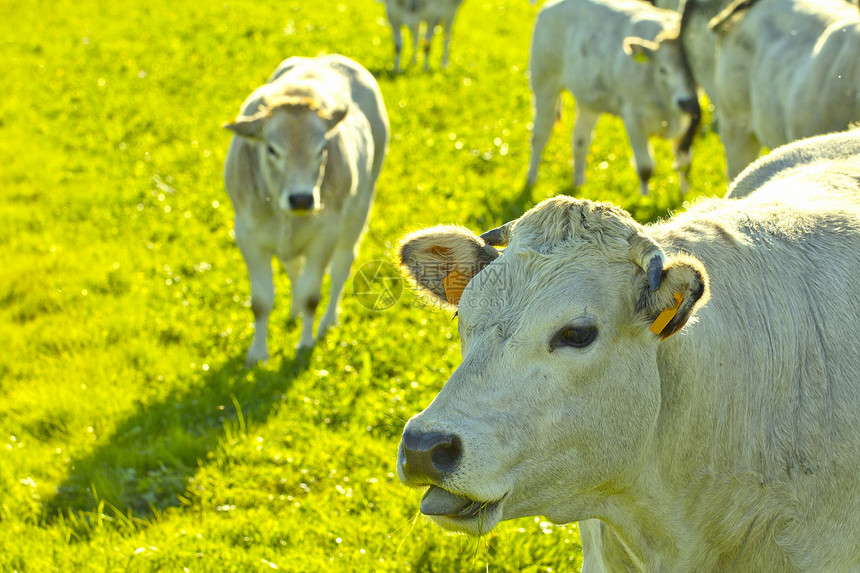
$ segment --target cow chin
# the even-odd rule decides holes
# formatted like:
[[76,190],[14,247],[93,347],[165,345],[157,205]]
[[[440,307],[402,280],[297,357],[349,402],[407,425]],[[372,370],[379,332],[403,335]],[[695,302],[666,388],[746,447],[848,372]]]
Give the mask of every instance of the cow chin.
[[464,516],[429,516],[432,521],[443,529],[453,533],[459,533],[474,536],[479,536],[487,534],[491,531],[503,520],[502,513],[502,508],[503,500],[484,504],[475,512]]

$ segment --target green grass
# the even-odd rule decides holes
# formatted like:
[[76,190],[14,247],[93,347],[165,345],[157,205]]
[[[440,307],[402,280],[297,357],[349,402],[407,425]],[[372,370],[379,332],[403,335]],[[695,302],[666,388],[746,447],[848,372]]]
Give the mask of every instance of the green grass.
[[[369,311],[346,289],[341,325],[304,360],[294,358],[299,331],[287,326],[289,286],[282,272],[276,280],[280,295],[271,322],[269,363],[249,371],[242,364],[252,333],[248,278],[231,234],[232,211],[220,177],[230,135],[219,126],[236,115],[240,102],[287,56],[339,52],[355,59],[377,75],[387,104],[393,136],[358,265],[390,258],[393,243],[408,230],[446,221],[486,231],[556,193],[572,193],[569,140],[573,101],[546,151],[539,185],[524,190],[531,113],[526,71],[530,28],[537,9],[523,0],[467,0],[460,11],[449,70],[438,70],[441,43],[434,44],[431,73],[411,65],[401,77],[392,74],[393,50],[383,6],[370,0],[255,2],[36,0],[4,4],[0,33],[5,69],[0,111],[0,484],[0,571],[546,571],[577,571],[582,557],[576,525],[550,526],[539,517],[509,521],[481,540],[445,534],[418,513],[420,493],[401,486],[395,474],[396,447],[405,421],[428,403],[460,361],[456,324],[450,315],[422,307],[408,291],[387,311]],[[645,223],[682,206],[666,142],[655,141],[659,163],[650,198],[640,198],[626,138],[618,120],[606,117],[599,123],[586,183],[576,195],[620,204]],[[712,131],[696,142],[690,198],[724,191],[722,149]]]

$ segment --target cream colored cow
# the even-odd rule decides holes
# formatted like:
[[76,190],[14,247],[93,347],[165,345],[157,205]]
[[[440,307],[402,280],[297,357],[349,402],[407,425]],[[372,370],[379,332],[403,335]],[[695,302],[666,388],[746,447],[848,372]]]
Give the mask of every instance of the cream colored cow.
[[245,359],[249,366],[268,358],[267,337],[269,316],[274,304],[272,257],[279,258],[292,284],[291,318],[302,316],[302,330],[299,348],[310,348],[314,343],[313,331],[315,311],[321,297],[321,284],[325,270],[331,267],[331,299],[318,327],[319,338],[337,322],[340,299],[365,228],[389,138],[388,118],[378,86],[372,75],[358,64],[338,54],[310,58],[292,57],[281,63],[267,83],[254,91],[246,100],[236,121],[224,125],[234,133],[224,168],[225,185],[235,211],[235,238],[248,268],[255,325],[254,339]]
[[527,185],[536,183],[542,154],[558,116],[562,91],[569,91],[577,101],[572,137],[573,169],[573,186],[581,186],[586,180],[586,160],[598,119],[604,112],[622,118],[631,144],[642,194],[648,194],[648,183],[656,166],[649,136],[663,136],[672,141],[682,195],[686,190],[691,158],[690,146],[699,121],[700,111],[695,84],[684,61],[679,40],[680,15],[673,11],[656,8],[640,0],[550,0],[541,7],[533,30],[530,57],[530,83],[533,95],[533,125]]
[[479,237],[460,227],[433,227],[405,237],[398,252],[403,266],[418,288],[433,301],[457,309],[463,360],[431,404],[406,424],[398,454],[398,473],[405,485],[426,489],[420,510],[446,529],[474,534],[487,533],[503,520],[540,514],[555,522],[581,521],[587,567],[592,571],[724,572],[857,571],[860,566],[860,305],[860,135],[855,132],[802,141],[751,167],[735,188],[737,199],[704,199],[673,219],[643,227],[618,207],[565,197],[546,200],[510,224]]
[[442,68],[448,67],[453,23],[458,9],[463,0],[384,0],[388,17],[392,31],[395,50],[395,72],[401,72],[400,62],[403,42],[402,35],[402,27],[406,26],[410,30],[413,44],[413,65],[417,60],[421,24],[425,23],[425,28],[423,44],[425,71],[429,70],[429,53],[431,41],[435,33],[435,28],[440,25],[443,29],[444,43],[442,61]]

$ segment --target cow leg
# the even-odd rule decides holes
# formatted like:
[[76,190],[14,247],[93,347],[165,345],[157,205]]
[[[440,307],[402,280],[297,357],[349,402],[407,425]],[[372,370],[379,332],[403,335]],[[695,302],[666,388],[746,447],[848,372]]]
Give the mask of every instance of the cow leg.
[[[298,279],[301,275],[304,263],[304,258],[300,256],[287,260],[281,259],[281,263],[288,277],[292,289],[295,289],[297,284]],[[292,295],[291,299],[290,314],[290,322],[295,321],[298,317],[300,311],[300,307],[298,303],[298,297]]]
[[452,33],[453,17],[452,19],[444,23],[444,46],[442,62],[442,68],[447,68],[449,65],[449,61],[450,45],[452,37]]
[[267,347],[268,319],[274,304],[274,288],[271,255],[264,251],[251,246],[239,244],[249,275],[251,286],[251,304],[255,322],[253,341],[246,355],[246,366],[251,368],[258,362],[267,360],[269,357]]
[[595,127],[600,116],[598,112],[583,107],[579,107],[576,111],[571,141],[574,173],[573,182],[574,187],[579,187],[585,183],[586,177],[587,156],[594,136]]
[[761,150],[761,144],[755,136],[744,123],[728,120],[721,118],[720,123],[721,133],[719,133],[725,149],[728,182],[734,180],[741,171],[758,157]]
[[424,61],[424,72],[429,71],[429,54],[431,42],[433,37],[435,33],[435,26],[431,22],[427,22],[424,37],[423,43]]
[[322,339],[329,328],[338,325],[339,307],[345,285],[349,277],[352,265],[357,255],[358,247],[358,241],[350,248],[340,248],[334,252],[330,269],[331,289],[329,302],[326,310],[318,326],[317,338]]
[[640,195],[645,196],[649,195],[648,183],[655,169],[655,161],[653,151],[648,138],[648,135],[642,127],[642,122],[635,115],[631,117],[625,116],[623,118],[625,126],[632,149],[633,157],[640,183]]
[[527,185],[534,185],[538,177],[538,172],[542,154],[551,135],[553,127],[558,118],[558,111],[561,105],[560,96],[560,90],[554,87],[550,88],[543,85],[539,85],[537,80],[533,75],[533,124],[531,136],[531,152],[527,177]]
[[316,310],[321,298],[321,287],[325,263],[321,265],[319,260],[313,260],[309,258],[306,262],[305,268],[299,278],[292,295],[296,301],[297,308],[302,317],[301,336],[297,346],[299,350],[312,348],[314,344],[313,329]]
[[409,24],[409,28],[412,36],[413,46],[413,51],[411,63],[416,65],[418,55],[419,47],[420,31],[418,22],[410,25]]
[[686,194],[689,189],[689,176],[691,165],[692,152],[688,149],[681,152],[678,141],[673,141],[672,146],[674,159],[673,164],[673,168],[678,172],[680,192],[682,197]]
[[392,32],[395,50],[395,72],[398,73],[402,72],[401,65],[401,57],[403,41],[402,36],[402,29],[401,31],[402,24],[399,22],[391,21]]

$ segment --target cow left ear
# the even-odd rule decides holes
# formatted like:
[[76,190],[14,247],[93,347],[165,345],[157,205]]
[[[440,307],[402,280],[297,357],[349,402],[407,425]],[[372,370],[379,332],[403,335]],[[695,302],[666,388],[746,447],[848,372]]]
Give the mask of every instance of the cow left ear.
[[659,47],[658,43],[638,37],[626,37],[623,42],[623,46],[624,52],[638,62],[643,63],[647,62],[653,58],[654,54]]
[[258,138],[263,128],[263,123],[269,115],[262,113],[258,113],[253,116],[239,116],[235,121],[223,124],[223,127],[232,131],[236,134],[249,139],[254,139]]
[[348,112],[348,106],[342,106],[327,113],[323,112],[319,112],[320,116],[326,121],[326,125],[327,133],[330,133],[346,116]]
[[691,256],[679,255],[670,259],[662,270],[658,287],[654,290],[644,272],[640,274],[636,282],[639,295],[636,304],[636,316],[650,332],[664,339],[679,331],[706,302],[709,296],[708,276],[701,262]]
[[469,230],[462,227],[450,225],[441,225],[412,233],[403,238],[397,250],[397,254],[401,268],[404,272],[427,298],[443,306],[456,308],[465,287],[474,276],[499,256],[499,252]]

